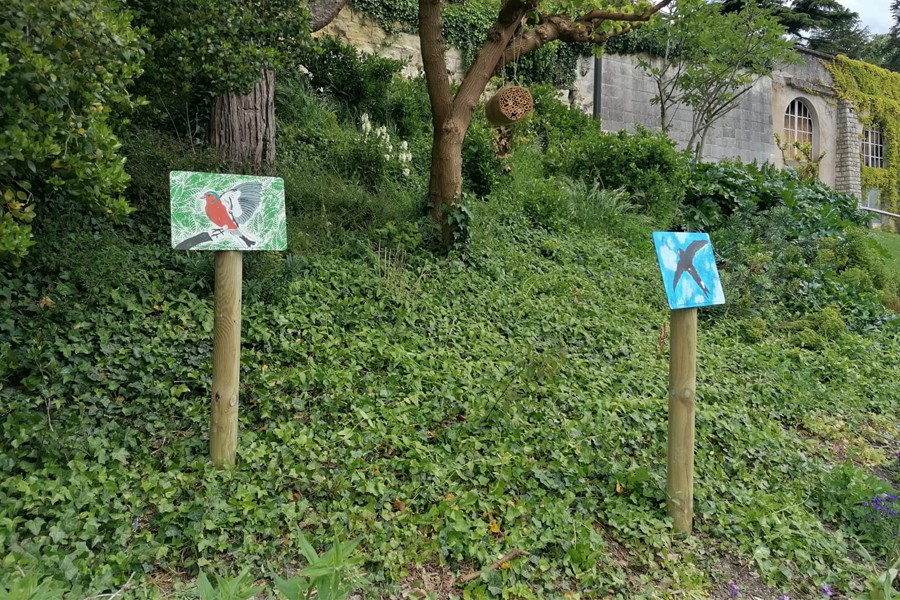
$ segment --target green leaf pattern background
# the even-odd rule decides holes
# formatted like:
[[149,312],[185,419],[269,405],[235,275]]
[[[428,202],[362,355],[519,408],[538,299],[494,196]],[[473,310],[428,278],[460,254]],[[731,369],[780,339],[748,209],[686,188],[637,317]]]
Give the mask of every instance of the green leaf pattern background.
[[248,249],[229,235],[223,235],[212,241],[195,246],[195,250],[286,250],[287,244],[284,187],[284,180],[279,178],[178,171],[171,171],[170,177],[171,219],[171,238],[173,247],[193,236],[215,228],[206,215],[204,193],[210,191],[220,194],[241,183],[258,182],[262,185],[261,204],[255,215],[239,229],[243,234],[258,243]]

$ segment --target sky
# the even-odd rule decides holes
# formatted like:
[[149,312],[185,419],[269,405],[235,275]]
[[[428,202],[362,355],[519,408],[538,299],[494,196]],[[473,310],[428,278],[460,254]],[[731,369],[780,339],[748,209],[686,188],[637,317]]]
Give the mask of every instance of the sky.
[[843,5],[859,14],[863,25],[868,27],[871,33],[885,33],[891,28],[890,5],[890,0],[838,0]]

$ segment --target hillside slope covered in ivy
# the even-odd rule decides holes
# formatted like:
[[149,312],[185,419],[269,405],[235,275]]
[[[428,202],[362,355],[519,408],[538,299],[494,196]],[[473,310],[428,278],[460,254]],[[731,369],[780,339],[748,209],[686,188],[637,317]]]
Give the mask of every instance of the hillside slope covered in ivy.
[[[728,597],[730,584],[801,598],[857,592],[897,554],[896,488],[900,483],[900,331],[888,306],[896,306],[898,277],[864,229],[853,200],[766,167],[692,165],[660,135],[603,135],[595,122],[557,103],[549,90],[535,88],[537,115],[508,138],[476,121],[466,151],[469,242],[448,255],[435,251],[429,218],[422,216],[428,137],[422,82],[390,80],[374,105],[344,104],[294,81],[280,97],[279,175],[287,180],[290,250],[245,256],[239,452],[235,470],[215,471],[207,456],[212,314],[212,255],[170,250],[166,207],[168,169],[216,170],[216,159],[166,132],[136,127],[126,142],[135,216],[119,225],[63,205],[49,208],[35,226],[36,244],[27,260],[0,280],[0,581],[12,582],[31,572],[53,578],[75,598],[128,586],[128,597],[180,596],[200,571],[232,575],[247,569],[264,583],[303,566],[299,531],[321,550],[334,538],[357,539],[362,564],[354,583],[362,597],[647,598]],[[677,537],[665,512],[668,315],[650,235],[653,228],[698,227],[712,232],[725,284],[726,306],[702,311],[699,338],[695,536]],[[491,570],[484,568],[513,550],[515,557]]]

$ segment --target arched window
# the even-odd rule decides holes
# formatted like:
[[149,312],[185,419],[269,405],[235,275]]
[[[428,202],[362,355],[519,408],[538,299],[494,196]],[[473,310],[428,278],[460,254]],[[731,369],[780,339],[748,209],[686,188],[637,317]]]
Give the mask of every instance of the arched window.
[[794,159],[803,157],[795,147],[795,143],[808,144],[812,153],[813,149],[813,118],[808,106],[800,99],[796,97],[788,106],[784,116],[783,136],[787,157]]
[[875,168],[885,168],[884,151],[884,138],[881,126],[874,124],[864,129],[861,147],[862,158],[864,166]]

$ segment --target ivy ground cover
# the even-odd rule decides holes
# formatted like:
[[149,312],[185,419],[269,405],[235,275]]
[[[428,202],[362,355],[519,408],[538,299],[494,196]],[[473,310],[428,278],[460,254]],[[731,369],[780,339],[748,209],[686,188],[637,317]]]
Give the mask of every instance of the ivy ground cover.
[[726,589],[720,567],[726,557],[760,574],[772,590],[812,598],[823,583],[848,594],[893,551],[865,503],[897,485],[899,339],[891,329],[863,335],[842,331],[816,352],[795,345],[789,334],[717,311],[705,313],[700,325],[697,429],[696,536],[678,540],[665,513],[667,313],[648,231],[632,235],[548,233],[484,206],[477,214],[474,243],[467,255],[437,258],[388,227],[375,239],[353,238],[339,248],[306,255],[247,257],[239,465],[234,471],[215,471],[206,458],[212,310],[210,257],[174,253],[157,232],[95,223],[75,215],[47,220],[35,269],[0,283],[0,382],[0,563],[4,577],[39,567],[81,593],[114,588],[136,573],[139,595],[161,593],[201,570],[227,573],[250,569],[261,578],[295,569],[300,560],[298,530],[322,548],[334,534],[359,540],[367,577],[359,587],[366,598],[397,596],[429,580],[477,571],[513,549],[525,554],[455,589],[467,597],[550,598],[716,597]]

